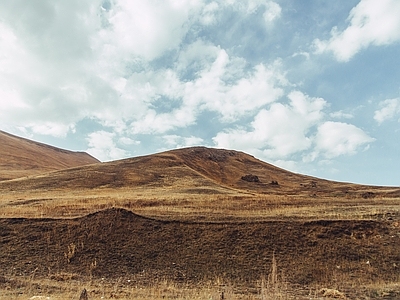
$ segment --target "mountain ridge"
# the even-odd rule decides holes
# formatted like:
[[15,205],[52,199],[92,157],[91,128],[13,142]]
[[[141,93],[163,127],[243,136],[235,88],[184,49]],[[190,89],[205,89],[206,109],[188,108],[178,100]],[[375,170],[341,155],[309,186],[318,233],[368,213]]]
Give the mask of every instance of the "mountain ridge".
[[[0,140],[1,144],[0,153],[0,176],[0,190],[44,191],[62,189],[67,192],[79,189],[85,190],[110,189],[117,191],[123,189],[149,189],[145,192],[157,191],[162,194],[168,193],[197,194],[231,194],[235,192],[246,195],[276,195],[297,196],[301,195],[310,197],[323,196],[372,198],[390,193],[394,197],[400,196],[399,188],[372,186],[327,180],[291,172],[260,160],[246,153],[240,151],[205,147],[200,146],[175,149],[153,154],[128,158],[102,163],[85,152],[73,152],[7,134],[0,131]],[[8,182],[4,181],[5,174],[8,175]]]
[[[53,170],[49,173],[43,173],[1,184],[0,188],[15,189],[19,186],[24,186],[26,190],[55,189],[86,189],[107,188],[111,189],[132,188],[150,188],[154,190],[171,189],[177,191],[193,193],[223,193],[231,191],[238,191],[248,194],[304,195],[315,196],[323,196],[333,194],[345,197],[352,195],[371,198],[378,195],[389,187],[370,186],[344,182],[337,182],[291,172],[260,160],[248,154],[238,151],[197,146],[170,150],[153,154],[100,163],[70,167],[65,169]],[[390,188],[390,192],[394,195],[398,194],[398,189]]]
[[57,170],[65,169],[78,166],[96,163],[100,162],[96,158],[85,152],[79,152],[63,149],[14,135],[0,130],[0,181],[35,175]]

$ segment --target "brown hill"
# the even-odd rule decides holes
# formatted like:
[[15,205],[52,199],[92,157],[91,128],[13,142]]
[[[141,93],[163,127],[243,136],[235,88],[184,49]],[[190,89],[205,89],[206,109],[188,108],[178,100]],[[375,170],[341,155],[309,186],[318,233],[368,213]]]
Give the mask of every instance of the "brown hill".
[[[202,147],[193,147],[168,151],[161,153],[109,162],[82,166],[41,175],[2,183],[0,189],[40,190],[59,189],[91,189],[99,188],[106,189],[150,187],[153,191],[159,189],[165,191],[169,189],[191,194],[204,194],[237,193],[250,194],[326,196],[356,196],[370,198],[389,193],[395,195],[398,189],[392,188],[365,186],[356,184],[335,182],[290,172],[259,160],[245,153],[231,150],[217,149]],[[65,163],[60,160],[55,159],[61,168]],[[63,150],[53,149],[57,153],[64,153]],[[74,157],[70,152],[65,153],[68,154]],[[35,165],[34,160],[30,164]]]
[[226,220],[232,218],[272,219],[287,218],[317,219],[322,218],[364,218],[388,216],[398,209],[397,202],[400,192],[399,188],[368,186],[330,181],[293,173],[259,160],[243,152],[202,147],[192,147],[144,156],[103,163],[98,163],[0,182],[0,207],[2,216],[33,216],[70,217],[79,216],[102,209],[116,206],[126,208],[147,216],[171,219],[202,220]]
[[69,151],[61,149],[12,135],[6,132],[0,131],[0,181],[38,174],[63,169],[100,162],[98,160],[86,153]]

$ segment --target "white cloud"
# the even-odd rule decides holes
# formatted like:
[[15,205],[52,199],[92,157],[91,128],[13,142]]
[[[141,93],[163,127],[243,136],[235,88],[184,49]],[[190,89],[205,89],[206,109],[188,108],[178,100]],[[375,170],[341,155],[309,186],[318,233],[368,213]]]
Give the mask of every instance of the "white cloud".
[[18,1],[12,3],[3,1],[0,5],[0,18],[3,22],[0,26],[0,84],[1,104],[0,118],[2,122],[25,128],[38,133],[57,136],[64,136],[75,127],[75,123],[97,107],[101,107],[100,102],[107,94],[104,87],[99,88],[95,73],[91,73],[91,62],[90,34],[98,27],[96,6],[96,2],[73,1],[63,4],[43,1],[38,3]]
[[117,55],[120,57],[128,58],[132,56],[139,56],[149,60],[155,59],[167,50],[171,50],[179,46],[181,40],[184,36],[189,28],[186,23],[191,15],[192,11],[198,11],[202,5],[201,1],[195,1],[185,0],[181,1],[167,0],[163,1],[153,0],[145,1],[135,0],[131,1],[125,0],[117,0],[109,12],[104,12],[110,25],[99,32],[97,43],[103,47],[103,52],[105,56]]
[[319,125],[315,140],[315,146],[314,157],[320,154],[327,158],[331,158],[343,155],[350,155],[354,154],[362,147],[368,147],[368,144],[375,140],[369,136],[361,129],[351,124],[329,121]]
[[257,0],[243,0],[239,1],[233,0],[225,1],[214,1],[204,6],[200,14],[199,19],[200,23],[204,25],[213,25],[218,22],[218,18],[220,14],[223,14],[226,9],[232,9],[239,13],[243,16],[246,16],[254,14],[260,10],[264,11],[263,16],[264,21],[267,27],[269,27],[274,24],[275,21],[281,17],[281,6],[277,3],[273,1]]
[[338,119],[352,119],[354,116],[352,114],[344,112],[345,111],[339,110],[341,111],[335,111],[337,112],[330,113],[330,117]]
[[388,99],[381,102],[380,101],[380,106],[381,108],[374,113],[374,119],[380,124],[395,117],[396,115],[400,115],[400,98],[396,98],[394,99]]
[[170,86],[163,85],[161,76],[169,76],[168,72],[135,72],[129,69],[131,65],[138,62],[144,66],[148,63],[145,59],[153,59],[170,49],[178,47],[187,31],[192,15],[203,5],[202,1],[131,1],[117,0],[101,8],[100,1],[73,1],[58,3],[43,0],[40,4],[28,4],[23,1],[5,2],[0,3],[0,77],[0,123],[14,124],[35,132],[42,130],[42,134],[64,136],[73,129],[75,124],[83,118],[91,118],[120,132],[126,129],[126,124],[145,115],[151,102],[161,94],[170,96],[175,90],[173,77],[166,81]]
[[323,41],[318,39],[313,42],[316,49],[316,53],[322,53],[328,51],[332,52],[338,61],[348,61],[359,51],[372,45],[379,46],[391,44],[400,40],[400,1],[396,0],[361,0],[358,5],[351,10],[348,19],[350,23],[347,28],[341,31],[334,27],[331,32],[331,39]]
[[277,65],[273,65],[268,67],[262,64],[255,66],[251,73],[241,78],[235,78],[234,83],[231,77],[231,69],[237,70],[242,68],[239,60],[239,66],[234,60],[232,61],[225,50],[221,49],[216,60],[212,64],[209,68],[200,73],[199,78],[193,82],[187,82],[185,92],[185,99],[199,103],[203,109],[219,112],[224,122],[233,122],[250,112],[252,112],[267,104],[275,101],[283,95],[283,91],[280,86],[287,84]]
[[178,72],[185,72],[189,69],[196,73],[195,75],[214,62],[218,56],[218,55],[221,50],[220,48],[208,42],[199,39],[194,42],[186,46],[180,51],[178,59],[176,66]]
[[[0,104],[0,122],[9,123],[16,119],[16,115],[23,110],[30,109],[30,105],[24,101],[24,98],[21,92],[20,83],[26,82],[30,78],[26,74],[26,69],[31,69],[31,59],[29,55],[25,50],[23,46],[14,32],[9,26],[0,22]],[[19,74],[23,74],[21,77],[19,82],[14,79]]]
[[201,23],[207,26],[207,25],[211,25],[215,23],[217,20],[217,19],[216,15],[220,7],[218,3],[214,1],[205,6],[202,11],[199,18]]
[[254,120],[251,124],[252,130],[248,131],[243,129],[230,130],[218,133],[213,139],[218,147],[238,149],[254,153],[254,149],[258,149],[262,151],[262,157],[270,159],[276,159],[285,158],[292,154],[306,150],[312,145],[312,138],[309,132],[311,128],[317,124],[324,116],[323,110],[326,105],[326,101],[321,98],[312,98],[298,91],[294,91],[289,94],[290,104],[286,105],[279,103],[273,103],[269,110],[263,109],[255,116]]
[[67,133],[70,132],[74,132],[75,128],[74,124],[64,124],[57,122],[53,122],[43,121],[41,122],[36,122],[29,125],[28,123],[28,127],[33,131],[31,132],[44,135],[50,135],[56,137],[66,137]]
[[97,131],[89,134],[87,139],[89,147],[87,150],[87,152],[98,159],[102,161],[107,161],[124,158],[128,156],[128,154],[124,149],[118,148],[114,140],[117,134],[113,133],[104,131]]
[[164,135],[163,138],[168,146],[174,148],[190,147],[193,146],[203,145],[204,141],[202,138],[193,136],[187,137],[175,135]]
[[[253,113],[265,105],[275,101],[284,94],[282,87],[288,84],[284,76],[279,69],[279,62],[268,66],[261,64],[256,66],[251,70],[245,73],[241,59],[231,59],[225,50],[206,46],[200,42],[211,53],[217,49],[216,58],[211,62],[208,57],[204,62],[204,69],[198,73],[197,78],[186,82],[180,80],[175,72],[171,70],[160,71],[158,75],[152,74],[148,76],[143,74],[148,79],[144,80],[148,96],[152,95],[145,105],[141,114],[136,114],[135,120],[131,123],[132,133],[137,134],[141,133],[150,134],[164,133],[191,125],[196,124],[197,117],[201,112],[208,111],[217,112],[220,116],[220,121],[227,123],[237,121],[244,116]],[[161,102],[167,101],[170,105],[169,111],[159,111],[154,105],[156,101]],[[191,59],[198,54],[185,55],[182,64],[190,64]],[[130,95],[135,94],[135,91],[140,90],[140,85],[126,93]],[[138,78],[133,81],[137,84]],[[140,99],[146,99],[145,95]]]
[[305,162],[310,162],[320,157],[331,158],[341,155],[350,155],[356,153],[360,148],[369,146],[367,145],[375,140],[370,137],[361,129],[351,124],[329,121],[324,121],[326,117],[324,110],[328,105],[324,99],[310,97],[296,90],[288,95],[290,102],[288,106],[281,103],[273,103],[269,109],[262,109],[255,117],[251,125],[251,130],[240,128],[222,131],[216,135],[213,139],[217,147],[242,150],[249,153],[253,153],[261,158],[278,162],[283,167],[293,166],[288,159],[291,155],[300,154]]
[[124,137],[120,137],[119,139],[119,143],[126,145],[140,145],[141,143],[140,141],[131,139],[132,138]]
[[[228,55],[225,50],[200,38],[187,47],[182,47],[182,41],[193,24],[205,23],[204,16],[212,25],[216,20],[216,15],[228,7],[229,3],[212,2],[207,4],[201,0],[137,1],[117,0],[101,6],[101,1],[84,1],[72,0],[67,3],[56,3],[44,0],[40,5],[27,4],[23,1],[5,2],[0,4],[0,88],[0,123],[13,124],[32,132],[57,136],[64,136],[75,128],[75,124],[84,118],[89,118],[120,133],[131,127],[134,133],[162,133],[195,124],[198,113],[207,110],[218,112],[225,122],[233,122],[267,104],[277,100],[283,94],[284,78],[277,65],[259,64],[248,71],[244,59]],[[270,12],[273,21],[278,5],[271,1],[259,1],[251,0],[246,2],[235,1],[231,3],[235,9],[251,14],[260,9]],[[151,66],[151,60],[158,58],[170,50],[178,50],[178,62],[167,69],[158,69]],[[153,104],[165,98],[173,104],[168,111],[159,111]],[[189,68],[193,71],[193,78],[187,79],[179,76]]]
[[266,10],[263,15],[265,21],[267,25],[268,26],[272,25],[275,20],[279,18],[280,18],[282,9],[281,8],[278,3],[272,2],[267,2],[266,6]]
[[132,123],[131,127],[134,134],[155,134],[164,133],[175,129],[184,127],[188,126],[192,124],[196,121],[196,108],[192,108],[187,106],[183,106],[168,113],[158,113],[153,109],[148,110],[145,116],[139,120]]

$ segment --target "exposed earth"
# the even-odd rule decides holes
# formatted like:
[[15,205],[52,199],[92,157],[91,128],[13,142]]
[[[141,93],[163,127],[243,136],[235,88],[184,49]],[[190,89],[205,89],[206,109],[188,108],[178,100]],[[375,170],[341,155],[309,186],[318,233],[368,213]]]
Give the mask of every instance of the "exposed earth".
[[364,283],[379,281],[396,281],[400,272],[400,233],[399,220],[365,221],[314,221],[308,222],[292,221],[201,223],[162,221],[142,217],[122,209],[109,209],[80,218],[67,220],[53,219],[0,219],[0,260],[2,276],[19,275],[54,276],[60,273],[71,273],[91,276],[113,278],[128,278],[133,281],[153,280],[166,278],[181,282],[195,282],[222,278],[239,284],[245,282],[255,282],[270,272],[273,253],[280,271],[289,283],[302,285],[323,284],[332,284],[335,280],[340,282],[358,282],[361,278]]

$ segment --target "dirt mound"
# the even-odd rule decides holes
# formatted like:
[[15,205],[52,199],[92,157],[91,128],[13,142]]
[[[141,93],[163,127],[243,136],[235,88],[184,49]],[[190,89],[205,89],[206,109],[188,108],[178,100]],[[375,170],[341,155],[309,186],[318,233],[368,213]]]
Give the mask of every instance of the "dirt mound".
[[234,281],[252,281],[259,280],[261,276],[269,273],[273,252],[277,260],[279,272],[283,272],[289,282],[307,284],[324,281],[329,282],[336,279],[353,281],[394,280],[399,272],[400,260],[400,230],[396,222],[360,221],[321,221],[309,222],[293,221],[225,223],[196,223],[156,220],[139,216],[129,211],[121,209],[110,209],[75,219],[0,219],[0,262],[2,275],[28,275],[35,271],[36,276],[46,276],[63,272],[100,277],[127,278],[134,280],[167,278],[177,281],[193,282],[207,279],[224,278]]

